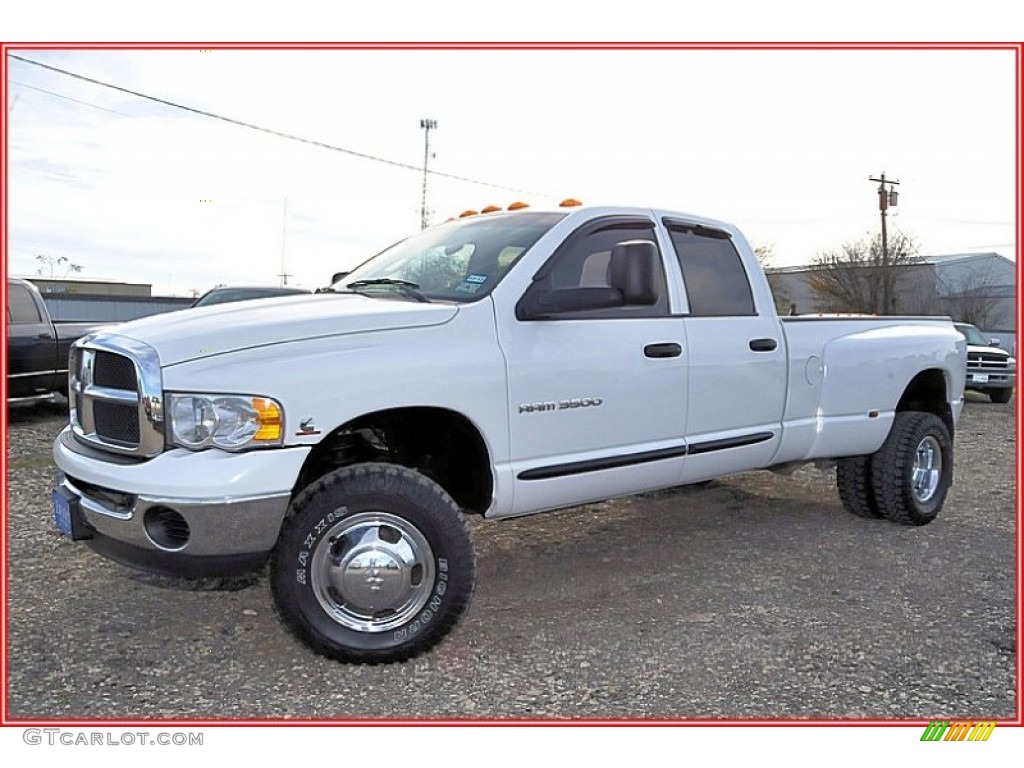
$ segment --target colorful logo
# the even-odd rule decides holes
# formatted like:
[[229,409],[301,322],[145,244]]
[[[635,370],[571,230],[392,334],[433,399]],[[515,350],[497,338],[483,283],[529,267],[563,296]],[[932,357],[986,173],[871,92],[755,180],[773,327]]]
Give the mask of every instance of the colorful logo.
[[987,741],[997,724],[995,721],[979,721],[975,722],[967,721],[931,721],[925,729],[920,741]]

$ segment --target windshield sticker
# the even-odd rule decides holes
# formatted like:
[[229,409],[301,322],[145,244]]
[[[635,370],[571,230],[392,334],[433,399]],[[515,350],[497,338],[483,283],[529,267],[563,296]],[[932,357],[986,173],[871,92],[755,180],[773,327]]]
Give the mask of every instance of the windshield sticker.
[[486,282],[488,278],[488,275],[478,274],[471,274],[466,277],[464,281],[465,283],[478,284],[482,284]]
[[482,285],[470,283],[464,280],[463,282],[458,285],[455,289],[456,292],[461,293],[474,294],[482,288]]

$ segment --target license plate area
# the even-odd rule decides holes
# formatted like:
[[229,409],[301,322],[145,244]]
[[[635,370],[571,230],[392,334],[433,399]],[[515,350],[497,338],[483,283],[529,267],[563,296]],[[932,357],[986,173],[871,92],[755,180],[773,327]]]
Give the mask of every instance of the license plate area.
[[54,524],[61,533],[75,541],[93,538],[91,529],[84,520],[78,498],[64,487],[60,486],[52,490],[52,507]]
[[972,377],[974,383],[988,383],[989,379],[989,374],[973,374]]

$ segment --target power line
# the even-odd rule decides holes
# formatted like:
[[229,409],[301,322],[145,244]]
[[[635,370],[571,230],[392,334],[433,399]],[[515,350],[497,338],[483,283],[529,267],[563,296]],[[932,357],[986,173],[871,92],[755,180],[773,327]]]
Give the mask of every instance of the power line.
[[[1015,242],[1004,243],[973,245],[969,245],[959,246],[951,248],[929,249],[928,255],[939,255],[949,253],[961,253],[990,248],[1013,248],[1017,245]],[[920,248],[914,238],[906,234],[898,225],[893,222],[894,227],[912,246],[916,254],[920,256]]]
[[41,92],[45,94],[86,106],[107,112],[127,117],[134,117],[131,115],[94,104],[69,97],[49,90],[19,82],[14,80],[8,80],[11,84]]
[[986,226],[1014,226],[1016,222],[1010,221],[988,221],[978,220],[960,219],[938,218],[904,214],[904,217],[917,221],[946,224],[956,224]]
[[[193,107],[188,106],[143,93],[10,53],[7,54],[10,58],[77,79],[177,109],[290,140],[318,147],[391,166],[422,173],[424,169],[418,166],[377,156],[262,126]],[[493,188],[552,198],[556,196],[429,169],[428,173],[440,177]]]

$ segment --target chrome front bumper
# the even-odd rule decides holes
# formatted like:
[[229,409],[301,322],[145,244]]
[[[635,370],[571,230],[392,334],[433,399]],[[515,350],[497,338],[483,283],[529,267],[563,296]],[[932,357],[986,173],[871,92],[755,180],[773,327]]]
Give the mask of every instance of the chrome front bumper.
[[[80,443],[68,428],[54,442],[54,460],[61,474],[59,483],[76,502],[81,517],[98,539],[119,543],[141,555],[149,552],[163,562],[196,558],[221,558],[269,552],[274,547],[290,501],[291,492],[309,452],[309,447],[293,447],[233,454],[217,450],[192,452],[177,448],[145,461],[103,453]],[[167,515],[170,509],[187,523],[187,540],[156,541],[147,528],[147,512],[152,525],[153,510]]]
[[[98,534],[141,549],[201,557],[259,553],[268,552],[274,546],[290,500],[290,493],[226,499],[205,499],[147,496],[129,496],[132,501],[130,506],[111,505],[76,486],[74,480],[65,476],[60,484],[78,501],[85,521]],[[188,541],[181,547],[162,546],[151,538],[144,524],[146,512],[154,508],[169,509],[183,516],[189,527]]]

